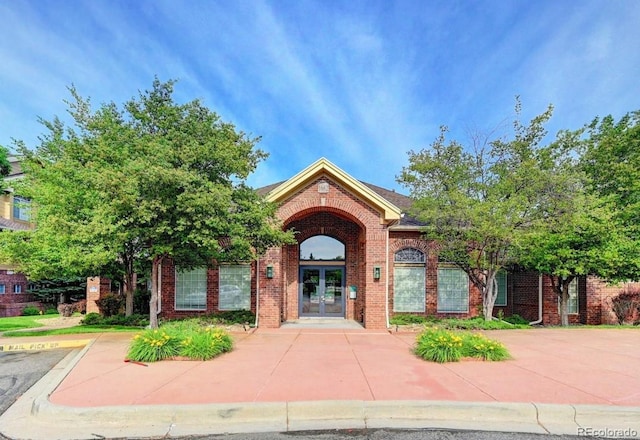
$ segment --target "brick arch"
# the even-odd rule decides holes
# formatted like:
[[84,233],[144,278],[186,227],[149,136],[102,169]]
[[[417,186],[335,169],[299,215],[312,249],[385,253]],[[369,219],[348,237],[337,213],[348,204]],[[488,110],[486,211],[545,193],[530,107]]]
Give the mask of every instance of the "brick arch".
[[[320,177],[307,185],[280,206],[277,215],[285,224],[309,215],[315,212],[329,212],[353,222],[363,229],[379,226],[381,221],[381,213],[331,180],[324,177]],[[319,181],[329,183],[330,192],[319,194],[315,188]]]
[[[390,243],[389,249],[392,256],[398,251],[405,248],[413,248],[417,249],[421,251],[425,254],[425,258],[428,259],[430,250],[428,242],[424,240],[417,238],[404,238],[406,239],[394,240]],[[392,259],[393,262],[393,256]]]
[[[336,218],[339,222],[343,222],[355,224],[360,230],[365,230],[366,226],[356,217],[347,212],[335,208],[323,206],[316,206],[296,213],[284,222],[283,222],[285,230],[296,224],[304,221],[315,216],[320,217],[331,217]],[[321,225],[307,226],[304,230],[295,235],[299,244],[308,238],[317,235],[327,235],[346,244],[350,234],[342,228],[328,224],[330,222],[325,222]]]
[[327,227],[321,227],[317,227],[307,228],[296,235],[296,239],[299,245],[306,240],[312,237],[317,236],[327,236],[337,240],[344,245],[348,243],[349,236],[343,228],[338,228],[333,226]]

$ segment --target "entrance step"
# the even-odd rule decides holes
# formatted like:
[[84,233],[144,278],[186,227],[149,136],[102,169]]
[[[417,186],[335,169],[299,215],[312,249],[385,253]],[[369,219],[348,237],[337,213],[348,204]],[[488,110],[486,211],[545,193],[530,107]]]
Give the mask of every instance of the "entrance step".
[[328,329],[359,329],[364,330],[364,327],[359,323],[353,320],[349,320],[342,318],[298,318],[300,319],[287,321],[281,324],[281,328],[305,328]]

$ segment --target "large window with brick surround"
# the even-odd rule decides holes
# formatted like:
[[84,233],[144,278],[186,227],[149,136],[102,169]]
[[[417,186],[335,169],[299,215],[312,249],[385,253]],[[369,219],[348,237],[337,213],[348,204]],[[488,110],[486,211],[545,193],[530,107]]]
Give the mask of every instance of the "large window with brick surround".
[[219,301],[218,310],[250,310],[251,304],[251,271],[249,265],[222,265],[219,269]]
[[441,266],[438,268],[437,289],[437,311],[443,313],[467,313],[469,310],[469,279],[467,274],[462,270],[456,267],[450,266]]
[[176,269],[175,288],[175,310],[206,310],[207,274],[207,268],[197,268],[192,270],[184,270]]
[[394,284],[393,307],[394,312],[425,312],[425,254],[418,249],[410,248],[405,248],[396,252],[394,256]]
[[[578,279],[574,278],[569,285],[568,292],[569,296],[567,304],[567,314],[579,314],[578,285]],[[558,298],[558,310],[560,313],[560,298]]]

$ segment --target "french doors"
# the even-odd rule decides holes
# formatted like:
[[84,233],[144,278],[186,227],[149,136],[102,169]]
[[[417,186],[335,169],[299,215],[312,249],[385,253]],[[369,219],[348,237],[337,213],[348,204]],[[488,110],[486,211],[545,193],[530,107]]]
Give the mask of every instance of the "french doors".
[[300,273],[299,300],[299,315],[303,317],[344,317],[345,302],[344,287],[344,267],[326,266],[300,266]]

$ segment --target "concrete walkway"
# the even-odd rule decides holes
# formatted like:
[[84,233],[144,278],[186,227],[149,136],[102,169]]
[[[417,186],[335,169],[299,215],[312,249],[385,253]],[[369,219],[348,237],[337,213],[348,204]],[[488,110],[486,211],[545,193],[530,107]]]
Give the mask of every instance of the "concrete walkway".
[[562,434],[640,437],[640,329],[538,329],[483,332],[505,344],[515,359],[503,362],[468,361],[438,365],[418,359],[410,352],[417,334],[366,330],[359,328],[339,329],[289,325],[277,330],[262,329],[234,334],[235,350],[211,361],[164,361],[146,365],[124,362],[131,334],[108,333],[94,336],[87,346],[74,352],[30,390],[0,418],[0,432],[11,438],[52,439],[175,436],[232,432],[287,431],[318,429],[381,427],[470,429]]

